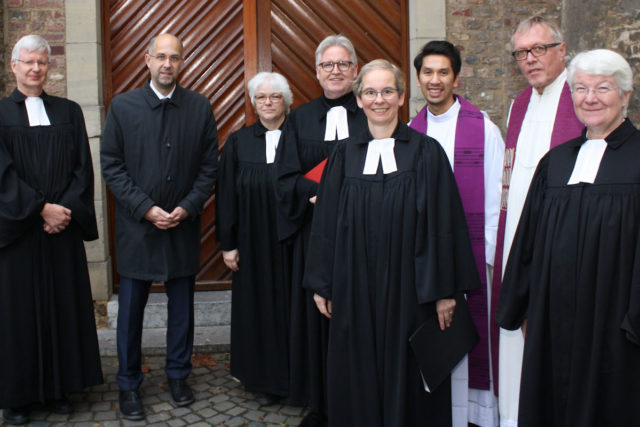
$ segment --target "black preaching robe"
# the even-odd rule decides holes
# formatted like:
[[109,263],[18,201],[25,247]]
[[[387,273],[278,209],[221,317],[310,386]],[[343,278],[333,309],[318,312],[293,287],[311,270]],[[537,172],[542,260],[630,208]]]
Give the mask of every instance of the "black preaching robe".
[[220,171],[216,187],[216,233],[223,251],[238,249],[240,258],[239,271],[233,274],[231,329],[231,375],[239,379],[249,391],[287,396],[289,387],[288,341],[290,284],[287,278],[285,251],[278,239],[276,225],[276,207],[274,191],[274,163],[266,164],[266,129],[259,121],[253,125],[233,133],[225,143],[220,160]]
[[497,312],[498,324],[507,329],[516,329],[528,317],[523,363],[519,412],[519,426],[640,426],[640,413],[637,407],[640,399],[640,257],[640,132],[627,120],[606,138],[607,146],[594,183],[567,185],[586,134],[553,149],[541,159],[532,181],[506,268]]
[[[117,96],[111,102],[100,150],[102,171],[106,184],[115,196],[116,204],[115,238],[118,273],[129,278],[161,281],[195,275],[199,268],[200,236],[200,222],[205,203],[212,192],[217,170],[217,131],[216,124],[208,99],[200,94],[176,85],[171,100],[161,101],[147,82],[143,87]],[[189,213],[189,217],[173,228],[161,231],[143,217],[154,204],[170,213],[179,205]]]
[[363,175],[363,169],[371,135],[366,131],[339,144],[330,156],[320,188],[310,239],[304,284],[332,302],[327,369],[328,416],[330,426],[402,427],[411,426],[451,426],[451,391],[449,379],[431,394],[425,391],[417,363],[408,341],[411,334],[430,316],[436,315],[434,302],[480,286],[465,219],[455,180],[445,153],[437,141],[399,123],[393,135],[397,172],[383,174],[381,161],[376,175]]
[[[82,110],[75,102],[41,93],[51,126],[29,126],[24,94],[15,89],[11,96],[0,101],[0,347],[0,408],[15,407],[62,397],[64,393],[81,390],[89,386],[103,383],[89,278],[83,240],[95,240],[98,236],[93,200],[93,169]],[[40,214],[45,202],[62,205],[72,211],[70,224],[61,233],[49,234],[44,231]]]
[[316,411],[325,412],[324,386],[326,350],[329,324],[317,309],[313,300],[313,293],[302,289],[306,252],[313,213],[313,206],[308,199],[317,194],[317,183],[303,176],[327,157],[337,142],[324,140],[326,123],[326,115],[330,108],[343,105],[347,111],[349,135],[359,134],[366,126],[366,117],[358,106],[354,95],[350,92],[338,99],[328,99],[323,96],[296,108],[289,116],[277,154],[276,167],[277,174],[276,193],[278,200],[278,236],[288,247],[291,267],[290,376],[290,404],[307,405]]

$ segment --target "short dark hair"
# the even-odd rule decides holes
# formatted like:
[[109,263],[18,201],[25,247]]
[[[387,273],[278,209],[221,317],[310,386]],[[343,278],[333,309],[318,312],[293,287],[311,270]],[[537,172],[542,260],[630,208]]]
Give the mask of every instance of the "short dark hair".
[[461,69],[461,58],[460,51],[451,43],[445,40],[436,40],[426,43],[414,59],[414,66],[418,75],[422,67],[424,57],[431,55],[442,55],[449,58],[454,75],[454,78],[457,77]]

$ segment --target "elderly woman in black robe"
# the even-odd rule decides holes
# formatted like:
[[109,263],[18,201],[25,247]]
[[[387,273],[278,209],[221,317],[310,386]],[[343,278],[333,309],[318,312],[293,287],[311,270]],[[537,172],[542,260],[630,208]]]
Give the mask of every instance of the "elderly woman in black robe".
[[451,394],[449,379],[430,394],[426,393],[416,359],[410,348],[409,337],[429,317],[440,315],[443,328],[451,324],[455,303],[452,298],[458,293],[480,286],[458,190],[445,153],[436,140],[413,130],[399,120],[398,112],[405,99],[404,75],[396,66],[384,60],[376,60],[365,65],[353,85],[358,104],[364,110],[368,124],[365,130],[337,144],[328,160],[320,186],[312,227],[304,284],[315,292],[314,298],[319,310],[330,319],[327,371],[328,417],[330,426],[390,427],[451,425]]
[[216,188],[216,232],[222,248],[224,262],[233,272],[231,336],[231,374],[242,382],[247,390],[257,395],[258,402],[265,406],[274,403],[281,397],[287,396],[289,388],[288,340],[290,301],[290,283],[287,277],[286,256],[277,236],[274,187],[275,155],[284,122],[293,100],[293,95],[286,80],[281,74],[262,72],[253,77],[248,84],[249,95],[259,120],[254,124],[233,133],[225,143],[220,160],[220,172]]
[[498,321],[502,327],[513,330],[523,325],[526,331],[519,410],[519,426],[623,426],[640,425],[640,413],[637,408],[640,394],[640,133],[626,117],[632,86],[632,70],[622,56],[609,50],[594,50],[578,54],[569,65],[568,74],[576,116],[586,127],[581,136],[558,146],[541,159],[532,182],[508,261],[498,308]]

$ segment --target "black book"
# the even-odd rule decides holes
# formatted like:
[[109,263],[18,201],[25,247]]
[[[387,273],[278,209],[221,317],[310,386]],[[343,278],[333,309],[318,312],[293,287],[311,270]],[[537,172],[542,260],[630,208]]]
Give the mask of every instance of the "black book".
[[433,392],[450,374],[453,369],[476,344],[480,339],[465,298],[462,296],[456,299],[456,305],[451,326],[442,331],[440,328],[437,313],[426,320],[410,337],[409,341],[419,365],[426,391]]

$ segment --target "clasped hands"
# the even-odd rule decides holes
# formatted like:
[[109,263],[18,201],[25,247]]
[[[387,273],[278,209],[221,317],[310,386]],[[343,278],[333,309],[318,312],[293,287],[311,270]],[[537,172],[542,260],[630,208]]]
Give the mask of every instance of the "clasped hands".
[[62,232],[69,224],[71,220],[71,210],[61,205],[49,203],[45,203],[40,213],[40,214],[44,221],[43,228],[44,231],[49,234],[56,234]]
[[180,222],[187,218],[189,214],[185,209],[179,206],[177,207],[170,213],[157,206],[153,206],[145,213],[144,218],[159,229],[164,230],[178,226]]

